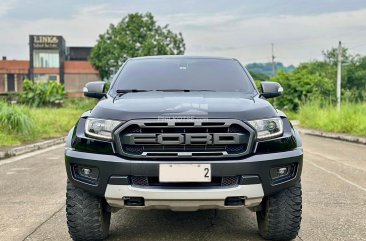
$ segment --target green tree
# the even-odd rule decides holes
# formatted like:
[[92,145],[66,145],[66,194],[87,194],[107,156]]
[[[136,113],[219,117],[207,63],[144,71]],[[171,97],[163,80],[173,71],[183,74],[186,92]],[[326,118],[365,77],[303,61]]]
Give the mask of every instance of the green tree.
[[254,80],[259,81],[266,81],[270,79],[269,76],[268,76],[265,74],[259,72],[249,71],[250,74]]
[[357,56],[350,61],[348,65],[343,66],[342,83],[342,94],[345,100],[355,102],[359,102],[366,101],[366,56],[361,57]]
[[[358,55],[352,55],[348,53],[348,49],[343,47],[342,50],[342,99],[347,101],[354,102],[361,102],[366,100],[366,57]],[[338,49],[334,48],[322,52],[326,61],[318,62],[318,66],[311,66],[313,72],[322,73],[328,78],[333,80],[335,86],[336,81],[338,56]]]
[[183,37],[181,33],[177,34],[168,29],[168,25],[162,26],[158,26],[152,14],[148,12],[145,14],[135,13],[129,14],[125,17],[116,25],[110,24],[109,28],[105,33],[100,35],[96,45],[92,50],[90,61],[99,72],[101,78],[104,79],[108,78],[118,70],[118,69],[128,58],[133,57],[155,55],[171,55],[184,54],[185,50],[185,45]]
[[[248,70],[248,71],[256,73],[261,73],[268,76],[272,76],[272,63],[268,62],[269,63],[252,63],[248,64],[245,66]],[[276,70],[276,72],[278,72],[282,70],[285,72],[292,72],[295,68],[293,65],[285,66],[280,62],[276,62],[275,68]]]
[[[338,61],[338,48],[332,48],[328,50],[323,50],[322,53],[325,59],[325,61],[331,64],[336,64]],[[350,61],[352,58],[352,56],[348,53],[348,49],[344,47],[343,46],[341,51],[342,59],[342,63]]]
[[[300,105],[309,100],[315,100],[321,104],[330,104],[335,103],[336,91],[337,65],[337,48],[323,51],[324,61],[314,61],[300,64],[293,72],[289,73],[281,72],[276,76],[271,79],[280,83],[284,88],[285,94],[274,100],[274,104],[279,108],[287,108],[296,112]],[[342,97],[343,101],[354,102],[361,102],[366,100],[366,56],[353,55],[349,54],[347,48],[342,48],[342,63],[346,63],[342,67]]]
[[320,99],[329,103],[335,100],[335,85],[331,79],[327,78],[326,74],[313,71],[313,67],[319,67],[317,63],[305,63],[307,64],[302,64],[295,70],[291,73],[287,73],[280,71],[277,76],[273,77],[272,80],[278,82],[283,86],[285,94],[282,96],[273,100],[276,107],[284,109],[288,109],[292,111],[297,111],[300,105],[306,101],[316,99]]

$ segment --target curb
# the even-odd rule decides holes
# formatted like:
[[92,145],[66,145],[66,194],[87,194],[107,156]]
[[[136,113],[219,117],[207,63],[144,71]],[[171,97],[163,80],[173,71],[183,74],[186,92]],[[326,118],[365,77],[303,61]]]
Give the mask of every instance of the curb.
[[322,137],[339,140],[355,143],[366,145],[366,137],[353,136],[353,135],[339,133],[325,132],[317,130],[311,129],[302,128],[298,126],[296,126],[296,128],[299,132],[304,134]]
[[0,151],[0,160],[3,159],[31,152],[38,150],[44,149],[48,147],[63,143],[65,142],[66,138],[67,137],[61,137],[53,139],[44,141],[43,141],[27,145],[12,148],[6,151]]

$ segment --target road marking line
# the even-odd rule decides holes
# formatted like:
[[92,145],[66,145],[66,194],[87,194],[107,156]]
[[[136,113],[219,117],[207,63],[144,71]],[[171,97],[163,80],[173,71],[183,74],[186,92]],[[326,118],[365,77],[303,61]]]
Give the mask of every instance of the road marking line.
[[305,153],[308,153],[312,155],[318,156],[322,158],[326,159],[330,161],[338,163],[342,165],[356,169],[362,171],[366,171],[366,170],[363,169],[350,164],[344,163],[344,161],[340,160],[333,159],[326,156],[322,154],[317,152],[313,152],[308,150],[305,150]]
[[318,168],[332,175],[349,184],[361,190],[366,192],[366,188],[363,187],[343,177],[336,173],[322,167],[316,164],[311,161],[306,161],[306,163],[309,163]]
[[37,155],[53,150],[64,146],[66,144],[62,143],[54,146],[32,152],[28,153],[16,157],[8,158],[10,159],[0,160],[0,166],[11,163],[24,159]]
[[57,215],[57,213],[58,213],[63,209],[64,209],[66,205],[64,204],[63,203],[62,207],[57,210],[50,216],[40,224],[30,233],[21,241],[24,241],[26,240],[32,235],[47,222]]

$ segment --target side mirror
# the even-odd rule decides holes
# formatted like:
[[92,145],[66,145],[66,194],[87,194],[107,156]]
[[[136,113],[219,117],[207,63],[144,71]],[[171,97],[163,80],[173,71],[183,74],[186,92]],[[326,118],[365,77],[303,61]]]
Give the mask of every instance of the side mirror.
[[282,94],[283,90],[282,86],[279,83],[275,82],[271,82],[267,81],[265,82],[261,82],[261,92],[262,90],[261,96],[265,97],[266,98],[272,98],[280,96]]
[[94,98],[100,99],[104,97],[105,97],[105,82],[101,81],[94,81],[96,82],[91,82],[87,83],[83,89],[84,95],[84,96]]

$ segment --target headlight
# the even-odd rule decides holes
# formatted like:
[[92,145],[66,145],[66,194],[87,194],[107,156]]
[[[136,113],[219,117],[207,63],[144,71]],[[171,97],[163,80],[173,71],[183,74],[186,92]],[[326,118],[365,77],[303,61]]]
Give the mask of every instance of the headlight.
[[257,139],[260,140],[268,139],[280,136],[283,134],[283,124],[281,118],[273,118],[269,119],[266,119],[249,121],[248,123],[253,126],[256,130],[257,134]]
[[86,119],[85,130],[86,135],[100,139],[111,140],[112,138],[112,132],[118,125],[122,123],[121,121],[110,120],[91,118]]

